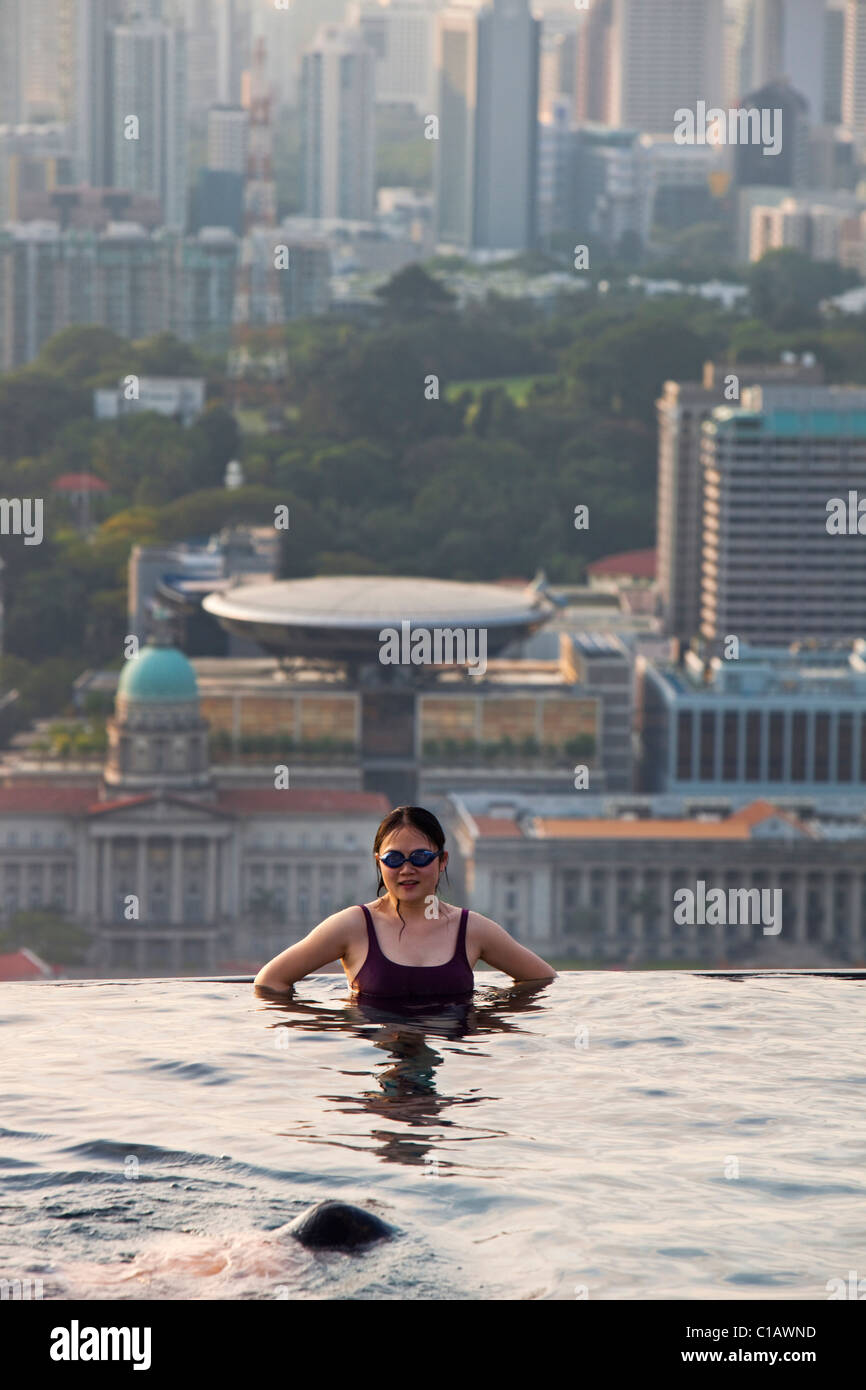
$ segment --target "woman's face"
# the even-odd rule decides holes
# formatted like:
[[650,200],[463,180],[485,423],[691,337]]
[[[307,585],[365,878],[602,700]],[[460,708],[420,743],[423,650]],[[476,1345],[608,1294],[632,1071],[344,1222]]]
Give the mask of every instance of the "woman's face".
[[[426,867],[416,867],[407,858],[399,868],[391,869],[379,859],[376,863],[385,885],[385,891],[403,901],[421,904],[427,897],[435,894],[440,873],[444,870],[448,857],[447,851],[443,851],[442,857],[431,861]],[[414,850],[418,849],[435,851],[437,847],[424,833],[412,827],[403,825],[398,827],[385,838],[379,848],[378,855],[383,856],[393,849],[407,856]]]

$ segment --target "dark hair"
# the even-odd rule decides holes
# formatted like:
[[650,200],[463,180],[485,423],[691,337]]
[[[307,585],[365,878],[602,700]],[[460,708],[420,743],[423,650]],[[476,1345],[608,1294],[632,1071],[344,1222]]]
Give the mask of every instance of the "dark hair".
[[[410,826],[416,829],[432,842],[440,852],[445,847],[445,834],[439,821],[434,814],[419,806],[401,806],[391,811],[381,822],[374,837],[373,850],[377,854],[385,839],[400,826]],[[378,875],[377,891],[381,894],[384,889],[384,882],[380,869]],[[400,935],[406,924],[400,912],[398,898],[397,903],[397,912],[403,922]],[[447,867],[444,871],[447,882]]]

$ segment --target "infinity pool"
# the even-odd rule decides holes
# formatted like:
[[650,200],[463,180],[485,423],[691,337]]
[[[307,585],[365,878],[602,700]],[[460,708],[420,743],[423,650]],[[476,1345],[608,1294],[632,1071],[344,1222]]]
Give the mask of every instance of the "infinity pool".
[[[340,976],[320,975],[302,981],[288,1005],[258,999],[249,983],[184,980],[3,985],[0,1278],[42,1280],[44,1298],[557,1299],[828,1299],[828,1281],[866,1274],[866,1073],[863,978],[781,973],[743,976],[602,972],[564,974],[532,996],[484,983],[469,1010],[453,1008],[428,1019],[361,1013]],[[279,1229],[311,1204],[330,1196],[370,1208],[398,1229],[397,1238],[359,1253],[309,1252]]]

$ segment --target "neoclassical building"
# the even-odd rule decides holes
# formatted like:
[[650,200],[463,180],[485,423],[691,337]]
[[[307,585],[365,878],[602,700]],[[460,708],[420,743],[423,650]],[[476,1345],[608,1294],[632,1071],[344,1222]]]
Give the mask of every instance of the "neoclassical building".
[[245,969],[306,934],[316,922],[343,905],[369,898],[376,888],[371,846],[375,829],[391,805],[376,792],[284,787],[277,776],[210,768],[207,721],[201,717],[196,676],[190,661],[164,637],[156,635],[127,664],[119,680],[113,718],[108,721],[108,752],[101,776],[71,781],[69,772],[38,776],[7,773],[0,784],[0,914],[5,925],[17,910],[54,907],[92,934],[88,962],[94,972],[151,973]]

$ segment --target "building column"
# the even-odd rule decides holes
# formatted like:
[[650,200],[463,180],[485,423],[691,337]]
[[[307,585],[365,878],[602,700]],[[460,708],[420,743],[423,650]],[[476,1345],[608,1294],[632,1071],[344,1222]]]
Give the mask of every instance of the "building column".
[[806,870],[799,870],[796,875],[795,891],[796,899],[796,910],[797,914],[794,939],[800,943],[804,943],[807,938],[808,883],[808,876]]
[[829,943],[835,939],[834,891],[836,881],[834,871],[826,870],[824,876],[823,892],[824,914],[821,931],[821,939],[823,943]]
[[147,838],[143,835],[139,835],[137,841],[137,860],[136,889],[139,901],[139,921],[145,921],[148,911],[147,858]]
[[[792,923],[790,917],[790,913],[792,906],[792,892],[782,884],[781,872],[780,868],[773,868],[769,871],[767,887],[770,892],[770,912],[774,911],[776,889],[780,894],[780,916],[781,928],[777,936],[765,938],[768,940],[790,942],[792,938]],[[762,937],[764,924],[762,920]]]
[[674,882],[673,869],[662,869],[659,873],[659,950],[663,960],[673,960],[674,950]]
[[217,891],[217,842],[214,838],[210,838],[207,844],[205,878],[204,908],[206,924],[214,925],[218,915],[216,905],[218,896]]
[[857,959],[861,958],[864,938],[862,915],[862,874],[859,869],[853,868],[849,876],[850,886],[849,909],[849,943],[853,956]]
[[181,860],[183,839],[178,835],[172,839],[171,846],[170,906],[169,919],[172,925],[179,925],[182,921],[182,865]]
[[537,869],[532,875],[530,893],[531,906],[527,922],[527,934],[530,939],[549,942],[561,938],[561,923],[553,921],[553,884],[554,870],[552,866],[545,869]]
[[101,867],[101,907],[100,916],[103,923],[112,921],[111,900],[111,860],[110,849],[111,841],[104,837],[100,842],[100,851],[102,860]]
[[[642,949],[644,934],[643,917],[641,911],[633,911],[630,915],[630,930],[633,937],[635,946]],[[641,896],[645,890],[646,878],[643,868],[635,871],[633,882],[632,895],[633,901]]]
[[617,899],[617,865],[613,863],[607,863],[603,866],[605,871],[604,890],[604,940],[608,949],[619,945],[617,930],[618,925],[616,905]]

